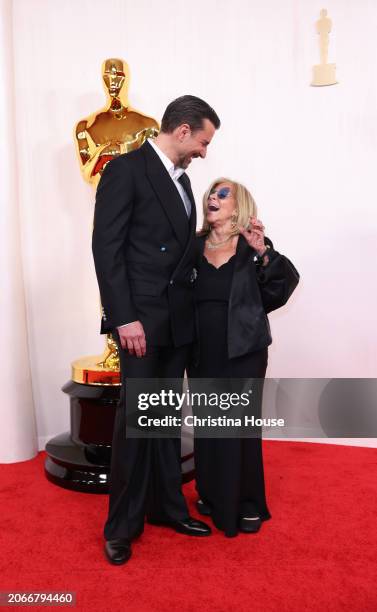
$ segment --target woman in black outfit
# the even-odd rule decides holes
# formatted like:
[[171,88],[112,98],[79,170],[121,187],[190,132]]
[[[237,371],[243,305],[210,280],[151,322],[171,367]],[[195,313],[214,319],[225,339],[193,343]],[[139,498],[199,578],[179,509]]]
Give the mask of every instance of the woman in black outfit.
[[[268,357],[268,345],[272,342],[267,313],[285,304],[298,283],[299,275],[290,261],[275,251],[271,241],[264,236],[264,227],[256,217],[256,205],[251,195],[243,185],[222,177],[211,184],[203,199],[204,224],[197,238],[197,265],[198,275],[195,285],[195,296],[197,309],[198,343],[196,355],[188,375],[193,378],[243,379],[253,377],[264,380]],[[235,536],[240,531],[251,533],[258,531],[262,521],[270,518],[265,496],[261,437],[237,438],[201,438],[196,435],[194,446],[198,497],[197,508],[202,515],[211,515],[214,524],[228,536]],[[262,398],[262,386],[259,390],[259,417]]]

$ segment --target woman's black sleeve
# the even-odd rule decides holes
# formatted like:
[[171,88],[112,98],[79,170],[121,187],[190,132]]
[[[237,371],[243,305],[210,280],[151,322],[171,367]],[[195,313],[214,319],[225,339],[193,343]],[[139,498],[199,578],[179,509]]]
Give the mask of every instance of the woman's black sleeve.
[[265,266],[260,263],[256,263],[257,278],[260,290],[263,305],[266,313],[268,313],[281,307],[286,303],[296,287],[299,281],[299,273],[289,259],[274,250],[271,240],[267,238],[264,240],[269,247],[268,252],[269,263]]

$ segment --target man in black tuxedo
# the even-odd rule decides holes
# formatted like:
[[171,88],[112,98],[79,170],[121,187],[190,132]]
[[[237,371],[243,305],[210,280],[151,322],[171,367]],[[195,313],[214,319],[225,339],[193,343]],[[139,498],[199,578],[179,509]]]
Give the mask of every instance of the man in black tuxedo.
[[[189,349],[194,337],[194,320],[192,288],[194,238],[196,227],[196,208],[188,177],[184,171],[194,157],[205,157],[208,145],[221,122],[214,110],[204,100],[188,95],[179,98],[168,105],[161,122],[161,131],[154,141],[149,139],[137,150],[115,158],[105,168],[97,190],[93,234],[93,251],[103,310],[101,333],[112,332],[118,343],[122,377],[122,396],[125,400],[127,378],[183,378]],[[208,535],[212,532],[207,525],[190,517],[181,488],[180,439],[126,439],[125,426],[127,402],[121,401],[116,414],[113,436],[109,512],[104,530],[106,556],[112,564],[124,564],[131,556],[131,540],[142,534],[146,512],[150,523],[168,525],[177,531],[189,535]]]

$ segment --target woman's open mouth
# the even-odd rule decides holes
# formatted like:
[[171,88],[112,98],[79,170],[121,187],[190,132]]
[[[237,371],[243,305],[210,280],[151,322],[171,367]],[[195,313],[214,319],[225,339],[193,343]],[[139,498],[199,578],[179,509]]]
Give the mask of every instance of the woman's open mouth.
[[209,204],[208,206],[208,210],[212,212],[216,212],[221,208],[219,207],[214,204]]

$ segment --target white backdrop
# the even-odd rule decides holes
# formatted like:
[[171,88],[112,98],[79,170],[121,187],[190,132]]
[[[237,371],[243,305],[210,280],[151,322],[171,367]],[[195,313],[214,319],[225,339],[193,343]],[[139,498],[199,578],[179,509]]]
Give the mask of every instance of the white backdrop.
[[[312,0],[236,0],[176,1],[124,0],[3,0],[1,7],[2,25],[9,33],[2,43],[1,115],[8,127],[7,146],[2,147],[8,179],[2,185],[2,218],[14,217],[8,233],[16,238],[11,248],[17,251],[7,275],[18,279],[20,305],[15,319],[14,298],[5,300],[1,327],[2,357],[9,367],[1,369],[2,385],[22,384],[24,401],[2,402],[4,430],[0,461],[27,459],[35,452],[35,431],[31,425],[34,405],[39,448],[51,437],[69,428],[68,400],[60,388],[70,377],[70,363],[78,357],[102,352],[103,340],[99,335],[99,300],[91,252],[94,192],[81,178],[73,140],[74,123],[104,105],[100,65],[106,57],[122,57],[131,69],[130,104],[159,120],[169,100],[188,92],[206,99],[217,111],[223,124],[211,143],[206,161],[194,160],[189,171],[198,205],[209,181],[222,174],[244,182],[254,194],[264,224],[277,249],[291,258],[301,274],[301,282],[288,306],[270,316],[274,342],[270,349],[269,377],[376,377],[376,291],[375,287],[377,120],[377,57],[375,49],[377,6],[375,0],[327,0],[326,7],[333,22],[328,61],[336,62],[339,85],[321,88],[310,87],[312,65],[320,61],[315,24],[322,6]],[[23,422],[31,444],[19,442],[13,417],[21,403],[28,416]],[[22,346],[23,361],[20,379],[20,358],[12,339]],[[28,386],[28,363],[33,387]],[[12,190],[7,184],[14,177]]]

